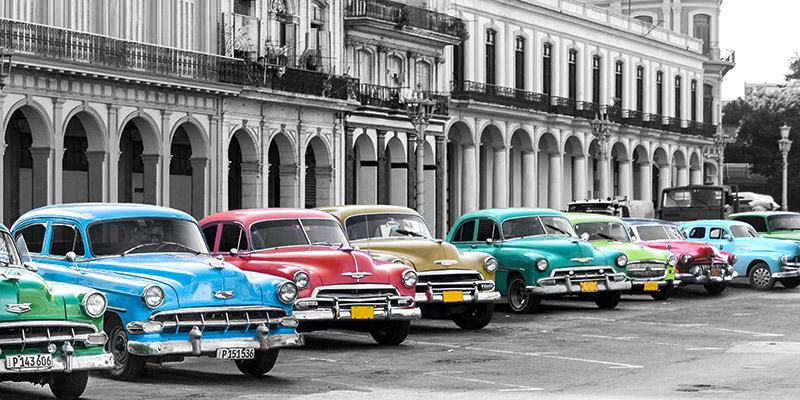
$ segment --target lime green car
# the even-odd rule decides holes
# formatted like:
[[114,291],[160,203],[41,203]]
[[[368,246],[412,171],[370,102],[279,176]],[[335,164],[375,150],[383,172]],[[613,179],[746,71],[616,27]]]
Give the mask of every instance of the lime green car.
[[656,249],[634,243],[626,226],[620,218],[605,215],[569,213],[566,215],[579,237],[590,242],[597,248],[609,248],[621,251],[628,257],[626,274],[631,283],[631,288],[623,293],[638,294],[650,294],[655,300],[664,300],[670,297],[674,290],[675,268],[678,262],[678,258],[669,251]]
[[800,241],[800,213],[783,211],[755,211],[753,212],[746,212],[730,215],[728,219],[749,223],[762,237],[776,239],[785,240]]

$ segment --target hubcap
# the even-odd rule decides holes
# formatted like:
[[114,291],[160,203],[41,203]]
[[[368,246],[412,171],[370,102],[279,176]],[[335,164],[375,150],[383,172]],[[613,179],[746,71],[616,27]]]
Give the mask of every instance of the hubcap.
[[527,301],[527,296],[525,292],[524,287],[517,282],[515,282],[509,291],[510,298],[512,307],[516,309],[520,309],[524,307]]
[[771,274],[770,271],[764,268],[759,268],[754,271],[753,276],[753,280],[757,285],[762,287],[768,285],[771,278]]
[[126,347],[127,343],[127,339],[125,333],[120,329],[116,329],[113,338],[111,342],[111,351],[114,357],[115,363],[115,367],[120,368],[124,366],[127,360],[128,355]]

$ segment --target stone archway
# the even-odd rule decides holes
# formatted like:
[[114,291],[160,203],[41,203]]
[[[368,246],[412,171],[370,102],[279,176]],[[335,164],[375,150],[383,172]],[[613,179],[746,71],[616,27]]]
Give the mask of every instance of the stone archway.
[[268,173],[267,184],[268,198],[267,205],[270,207],[295,207],[299,206],[297,196],[297,162],[294,155],[295,153],[293,144],[287,135],[282,132],[278,132],[272,139],[268,148],[267,160],[268,164]]
[[703,172],[701,163],[700,158],[697,151],[695,151],[690,154],[689,170],[690,169],[689,175],[690,179],[690,184],[695,185],[703,185]]
[[423,154],[424,160],[422,168],[423,168],[424,186],[424,199],[425,203],[422,214],[429,226],[433,228],[437,219],[435,203],[436,205],[436,187],[437,183],[436,176],[436,167],[434,153],[433,149],[428,140],[424,142]]
[[240,128],[236,130],[230,139],[228,146],[228,210],[253,208],[258,206],[258,202],[260,167],[258,160],[257,145],[255,141],[245,129]]
[[629,156],[628,150],[625,144],[621,142],[617,142],[612,145],[610,154],[612,165],[612,180],[614,187],[613,193],[617,196],[625,197],[629,199],[633,199],[633,173],[632,162]]
[[53,148],[49,132],[52,132],[45,113],[30,105],[24,105],[11,112],[6,124],[4,141],[6,146],[3,157],[3,222],[10,227],[18,217],[29,210],[49,204],[49,190],[52,184],[52,178],[49,173],[53,160]]
[[503,137],[499,129],[496,126],[490,125],[485,127],[480,137],[479,170],[479,206],[481,209],[490,208],[501,208],[508,206],[508,179],[507,150],[504,144]]
[[538,199],[538,204],[543,207],[547,207],[555,209],[561,209],[563,205],[561,196],[562,192],[562,173],[560,153],[556,137],[551,132],[546,132],[540,138],[538,142],[539,155],[538,166],[538,174],[537,185],[540,189]]
[[673,154],[672,159],[672,186],[685,186],[689,184],[689,172],[687,160],[684,152],[680,150],[676,150]]
[[652,163],[648,153],[644,146],[640,144],[633,148],[633,180],[634,184],[633,189],[633,198],[637,200],[652,201]]
[[310,140],[305,153],[305,207],[310,208],[331,205],[333,200],[332,193],[333,186],[332,177],[331,158],[327,147],[324,142],[319,136],[315,136]]
[[68,119],[62,138],[63,153],[61,159],[61,203],[91,202],[103,202],[104,184],[104,168],[108,155],[105,149],[105,132],[102,124],[92,115],[86,111],[80,111]]
[[449,129],[447,133],[447,157],[446,162],[448,174],[447,176],[448,184],[447,184],[449,196],[447,200],[447,229],[462,215],[478,209],[476,181],[477,181],[477,153],[472,133],[468,125],[461,121],[456,121]]
[[377,158],[375,145],[368,134],[362,133],[355,141],[354,145],[355,165],[355,182],[356,204],[373,204],[377,203]]
[[509,164],[510,174],[510,205],[516,207],[532,207],[536,205],[536,186],[535,182],[536,174],[536,161],[531,138],[529,133],[522,129],[518,129],[511,135],[511,143]]
[[581,142],[576,136],[572,135],[567,138],[564,146],[563,177],[570,177],[571,184],[565,184],[563,188],[564,199],[572,201],[588,199],[587,183],[588,170],[586,156]]
[[663,189],[670,187],[672,182],[671,171],[672,171],[671,164],[668,152],[663,147],[659,147],[654,151],[653,158],[653,166],[655,167],[653,170],[653,191],[652,198],[656,201],[660,198]]
[[406,150],[401,139],[395,136],[388,140],[386,147],[386,156],[390,165],[389,180],[389,203],[393,205],[406,206],[407,202],[408,174],[407,170],[408,168]]
[[207,213],[206,206],[206,179],[208,163],[207,145],[204,134],[196,124],[186,121],[178,125],[172,136],[170,150],[170,164],[169,168],[170,176],[170,206],[184,211],[199,219],[204,217]]
[[158,135],[153,122],[141,116],[136,116],[125,122],[119,139],[118,180],[118,202],[157,204],[159,182],[158,177],[158,166],[161,159],[158,143]]

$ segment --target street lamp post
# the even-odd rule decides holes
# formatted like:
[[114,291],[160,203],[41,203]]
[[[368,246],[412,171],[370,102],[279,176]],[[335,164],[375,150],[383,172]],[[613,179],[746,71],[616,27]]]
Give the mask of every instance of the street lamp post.
[[718,184],[723,186],[724,170],[724,152],[726,144],[726,136],[720,123],[714,136],[714,150],[716,157],[718,161]]
[[428,98],[419,90],[420,84],[417,91],[404,91],[403,95],[400,100],[405,106],[407,114],[415,130],[417,139],[416,149],[415,153],[416,157],[416,161],[415,210],[424,216],[424,154],[425,132],[436,105],[435,101]]
[[601,120],[597,114],[594,119],[589,122],[592,129],[593,135],[597,138],[600,158],[600,198],[603,199],[610,197],[609,188],[609,173],[608,158],[609,154],[608,145],[611,136],[610,129],[610,122],[605,114]]
[[0,90],[4,89],[5,83],[5,78],[10,76],[11,66],[11,61],[12,55],[5,53],[0,53]]
[[781,208],[784,212],[788,210],[788,184],[787,180],[788,160],[788,154],[791,147],[792,141],[788,139],[791,127],[784,124],[780,129],[781,138],[778,142],[779,149],[782,155],[782,203]]

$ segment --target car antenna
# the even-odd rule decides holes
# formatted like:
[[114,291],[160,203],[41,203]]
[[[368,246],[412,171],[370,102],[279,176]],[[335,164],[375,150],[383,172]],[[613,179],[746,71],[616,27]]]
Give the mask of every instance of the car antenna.
[[367,254],[371,256],[370,247],[370,233],[368,218],[368,211],[366,205],[364,205],[365,213],[366,236],[367,240]]

